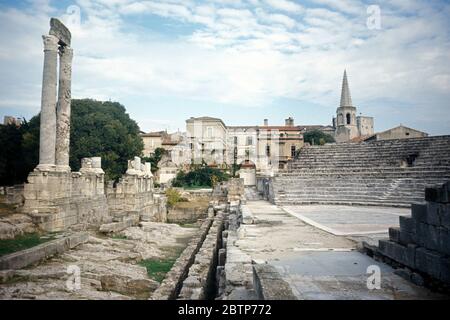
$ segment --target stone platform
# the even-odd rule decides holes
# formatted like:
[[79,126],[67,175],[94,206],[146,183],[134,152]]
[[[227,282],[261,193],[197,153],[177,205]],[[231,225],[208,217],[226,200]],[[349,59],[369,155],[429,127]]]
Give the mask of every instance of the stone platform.
[[[286,282],[290,284],[292,290],[298,299],[373,299],[377,300],[414,299],[435,299],[446,298],[423,287],[419,287],[395,274],[392,268],[357,251],[358,243],[349,238],[363,231],[378,231],[386,225],[396,225],[399,215],[406,214],[402,210],[385,212],[382,210],[371,216],[369,211],[357,214],[351,206],[349,212],[341,208],[341,212],[336,214],[337,208],[326,210],[321,214],[312,210],[308,213],[304,211],[305,215],[315,219],[322,228],[309,224],[282,208],[265,201],[249,201],[241,208],[246,214],[246,219],[237,231],[237,240],[229,240],[227,252],[239,251],[241,256],[245,255],[254,265],[269,264],[275,267]],[[381,288],[372,290],[367,287],[367,266],[379,266],[381,273]],[[236,283],[241,278],[246,280],[246,273],[230,273]],[[327,225],[346,235],[334,234],[324,230]],[[350,215],[354,222],[348,223]]]
[[411,210],[404,208],[376,207],[358,206],[322,205],[305,205],[303,206],[283,206],[283,209],[294,216],[311,225],[335,235],[341,235],[345,236],[358,235],[384,234],[388,237],[388,228],[399,226],[398,216],[408,216]]

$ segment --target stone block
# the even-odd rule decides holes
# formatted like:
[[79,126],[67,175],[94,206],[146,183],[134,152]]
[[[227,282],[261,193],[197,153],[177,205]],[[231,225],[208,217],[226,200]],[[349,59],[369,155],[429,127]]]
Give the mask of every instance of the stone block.
[[6,255],[0,258],[0,270],[9,269],[20,269],[50,257],[57,254],[60,254],[79,244],[87,241],[88,237],[87,233],[79,234],[78,233],[67,237],[50,241],[31,248]]
[[439,249],[439,230],[437,226],[432,225],[424,223],[418,223],[417,226],[416,238],[417,242],[419,245],[429,249],[438,251]]
[[404,246],[395,242],[386,240],[379,240],[379,249],[382,254],[404,265],[409,267],[414,268],[415,258],[415,254],[416,246],[411,244]]
[[446,182],[442,187],[438,187],[428,188],[425,189],[425,200],[430,202],[449,203],[450,201],[450,182]]
[[450,284],[450,259],[442,255],[437,252],[429,250],[425,248],[418,248],[416,251],[416,268],[421,271],[437,279]]
[[219,249],[218,254],[218,264],[219,266],[223,266],[225,265],[226,257],[226,250],[222,248],[223,249]]
[[399,243],[403,245],[413,244],[417,244],[416,238],[416,234],[400,231],[400,236]]
[[428,202],[427,204],[427,208],[426,223],[438,226],[441,224],[441,218],[444,204],[433,202]]
[[405,232],[414,234],[415,232],[416,234],[416,226],[417,222],[411,217],[404,216],[400,216],[399,219],[400,228],[401,232]]
[[427,222],[427,204],[422,204],[412,203],[411,206],[411,217],[415,220],[421,222]]
[[389,239],[394,242],[400,242],[400,229],[395,227],[391,227],[390,229],[389,227]]
[[438,227],[439,236],[438,234],[439,251],[449,256],[450,256],[450,230],[440,227],[439,229]]
[[449,230],[450,230],[450,204],[444,204],[442,205],[441,218],[441,226]]
[[268,264],[258,264],[253,266],[253,285],[255,289],[257,295],[259,299],[264,300],[297,300],[297,298],[294,294],[288,282],[285,281],[274,267]]

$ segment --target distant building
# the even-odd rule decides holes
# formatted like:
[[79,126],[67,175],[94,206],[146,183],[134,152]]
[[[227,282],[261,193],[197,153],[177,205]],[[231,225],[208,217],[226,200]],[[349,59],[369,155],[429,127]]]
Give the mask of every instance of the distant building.
[[9,125],[13,124],[17,126],[21,126],[21,125],[23,121],[21,118],[16,118],[12,116],[4,116],[4,119],[3,124],[5,125]]
[[303,126],[295,126],[293,117],[286,118],[284,126],[269,126],[267,118],[262,126],[255,125],[251,126],[226,126],[221,119],[209,117],[199,117],[186,120],[187,130],[187,137],[190,145],[192,162],[197,163],[206,162],[208,165],[231,169],[234,164],[239,165],[246,173],[246,184],[253,183],[254,179],[247,175],[252,165],[257,173],[265,175],[273,175],[275,171],[286,166],[287,162],[294,157],[296,153],[303,145]]
[[364,141],[371,141],[375,140],[379,141],[381,140],[404,139],[412,138],[427,137],[429,133],[427,133],[401,125],[398,126],[385,131],[374,134],[365,138]]
[[143,153],[146,157],[150,156],[154,153],[157,148],[162,148],[165,150],[170,152],[174,147],[178,145],[184,136],[182,133],[178,132],[170,134],[165,131],[158,131],[156,132],[142,133],[141,136],[143,140],[144,144],[144,149]]
[[227,136],[227,128],[222,119],[210,117],[198,117],[196,118],[192,117],[186,121],[186,126],[187,138],[191,152],[192,163],[202,163],[203,160],[208,164],[213,165],[226,164]]
[[341,94],[340,106],[336,109],[336,117],[333,118],[334,136],[336,142],[347,142],[359,137],[370,135],[374,134],[374,120],[372,117],[360,116],[356,116],[357,108],[353,106],[348,83],[346,71],[344,71]]

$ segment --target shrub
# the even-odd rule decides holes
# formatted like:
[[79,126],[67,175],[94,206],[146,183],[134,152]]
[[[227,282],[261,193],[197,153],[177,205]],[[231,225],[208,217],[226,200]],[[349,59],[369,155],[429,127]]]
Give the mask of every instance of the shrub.
[[172,208],[176,205],[175,204],[183,200],[180,194],[176,189],[170,188],[168,189],[167,189],[165,193],[167,197],[167,205],[171,208]]

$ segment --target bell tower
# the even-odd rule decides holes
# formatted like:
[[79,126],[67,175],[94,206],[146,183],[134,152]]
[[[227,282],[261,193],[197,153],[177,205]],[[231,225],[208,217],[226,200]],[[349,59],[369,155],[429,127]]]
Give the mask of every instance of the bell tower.
[[335,138],[336,142],[346,142],[359,135],[357,126],[356,117],[356,107],[353,106],[349,88],[346,70],[344,70],[342,85],[340,105],[336,110],[335,133]]

